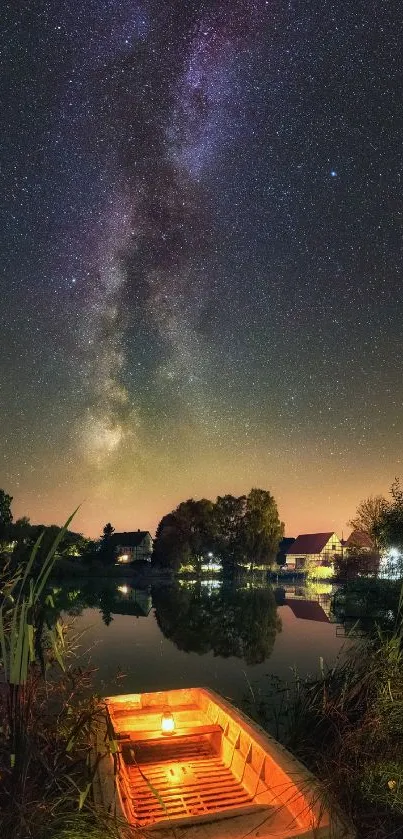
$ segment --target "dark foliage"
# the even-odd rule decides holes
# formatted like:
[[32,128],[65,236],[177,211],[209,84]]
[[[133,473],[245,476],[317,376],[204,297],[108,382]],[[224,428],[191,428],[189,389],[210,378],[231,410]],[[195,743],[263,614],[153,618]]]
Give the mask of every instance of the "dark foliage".
[[252,567],[257,564],[269,567],[274,562],[280,541],[284,532],[284,525],[280,522],[275,499],[268,491],[253,488],[247,496],[236,497],[229,495],[218,497],[215,503],[205,499],[197,501],[191,499],[182,503],[173,511],[164,517],[158,525],[154,547],[153,562],[161,566],[170,567],[177,571],[182,564],[191,563],[199,571],[202,562],[207,560],[209,553],[221,560],[225,573],[233,573],[239,565],[247,564]]
[[174,586],[164,589],[158,588],[153,591],[153,604],[155,608],[157,622],[163,634],[181,650],[203,654],[210,652],[225,658],[231,656],[243,659],[248,664],[258,664],[268,659],[272,651],[277,633],[281,631],[281,625],[273,592],[270,588],[240,590],[231,586],[224,586],[211,592],[199,584],[194,587]]

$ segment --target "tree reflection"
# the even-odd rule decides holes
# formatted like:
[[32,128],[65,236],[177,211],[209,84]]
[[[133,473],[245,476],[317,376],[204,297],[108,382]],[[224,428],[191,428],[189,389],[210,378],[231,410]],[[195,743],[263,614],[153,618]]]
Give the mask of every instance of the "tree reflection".
[[108,580],[101,578],[97,580],[88,580],[71,583],[64,581],[48,587],[48,597],[50,596],[51,609],[58,615],[64,613],[74,617],[80,615],[85,608],[99,609],[104,623],[108,627],[116,615],[125,615],[137,617],[147,617],[151,608],[151,599],[149,587],[142,589],[134,586],[121,578]]
[[277,614],[277,608],[272,588],[246,589],[224,586],[218,589],[209,590],[199,582],[189,586],[174,586],[167,588],[153,590],[153,603],[158,624],[165,637],[172,641],[180,650],[202,654],[212,651],[214,655],[224,657],[234,656],[243,659],[248,665],[261,663],[271,656],[277,632],[281,631],[281,621]]

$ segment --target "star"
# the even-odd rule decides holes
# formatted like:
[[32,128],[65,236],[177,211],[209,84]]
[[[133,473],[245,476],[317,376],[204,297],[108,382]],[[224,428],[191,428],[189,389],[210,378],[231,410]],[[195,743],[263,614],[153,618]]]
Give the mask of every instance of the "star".
[[[368,5],[346,0],[335,27],[331,0],[278,4],[262,0],[176,2],[48,0],[31,5],[28,29],[19,3],[6,3],[0,22],[0,45],[7,81],[2,109],[1,225],[0,431],[3,487],[15,497],[15,515],[30,515],[38,521],[62,520],[81,498],[90,498],[90,513],[83,504],[77,527],[92,536],[102,531],[97,499],[105,499],[102,516],[122,529],[155,528],[159,518],[183,498],[247,493],[251,486],[267,487],[277,498],[289,533],[343,528],[364,495],[386,493],[400,467],[403,390],[401,371],[401,325],[403,253],[399,246],[402,199],[396,174],[401,168],[400,58],[403,46],[393,3],[378,4],[376,22]],[[364,49],[376,36],[379,50]],[[338,69],[324,80],[323,67]]]

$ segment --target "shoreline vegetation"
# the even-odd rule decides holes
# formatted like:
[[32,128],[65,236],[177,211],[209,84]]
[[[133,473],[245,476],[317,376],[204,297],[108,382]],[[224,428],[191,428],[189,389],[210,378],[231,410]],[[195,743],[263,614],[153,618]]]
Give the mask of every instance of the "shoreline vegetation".
[[[106,723],[101,699],[91,691],[92,674],[76,666],[77,640],[72,633],[67,641],[67,624],[57,615],[46,585],[58,560],[53,546],[39,574],[32,577],[36,545],[27,568],[2,581],[0,643],[4,680],[0,694],[0,833],[13,839],[99,839],[123,837],[125,829],[93,803],[93,782],[99,760],[115,747],[111,735],[106,740],[103,754],[92,754],[95,728]],[[245,701],[245,711],[316,774],[325,807],[340,806],[357,831],[357,839],[386,839],[400,836],[403,828],[403,597],[402,588],[393,626],[386,630],[375,627],[365,640],[354,644],[332,669],[321,668],[319,679],[294,677],[288,685],[272,679],[266,693]]]
[[126,830],[110,814],[95,807],[92,792],[98,765],[115,747],[109,732],[104,739],[103,753],[95,754],[93,746],[97,729],[105,726],[106,714],[101,698],[93,692],[92,672],[77,665],[77,654],[81,640],[77,638],[68,623],[55,613],[53,600],[47,586],[57,561],[57,549],[71,521],[71,517],[48,550],[39,571],[36,562],[42,536],[35,543],[26,566],[11,570],[3,569],[0,584],[0,656],[2,676],[0,684],[0,835],[13,839],[123,839]]
[[332,668],[325,668],[322,661],[320,677],[301,679],[296,672],[288,685],[272,678],[265,696],[246,700],[245,705],[248,713],[306,765],[318,779],[325,802],[336,801],[355,827],[358,839],[400,839],[403,835],[403,589],[402,585],[395,620],[391,629],[382,630],[375,624],[372,634],[359,642],[355,641]]
[[[69,532],[72,516],[49,544],[49,532],[40,533],[33,546],[22,542],[23,551],[4,557],[0,583],[0,653],[2,670],[0,692],[0,834],[15,839],[101,839],[119,836],[119,828],[111,816],[94,807],[92,785],[100,756],[94,756],[92,748],[94,730],[103,715],[102,703],[92,688],[92,675],[76,665],[79,641],[57,612],[47,583],[65,567],[78,561],[59,554]],[[319,679],[294,677],[289,684],[272,681],[265,695],[255,697],[247,712],[272,733],[318,777],[326,805],[333,800],[342,808],[357,830],[357,839],[399,839],[403,834],[403,588],[396,609],[389,608],[388,592],[396,596],[398,582],[372,580],[379,590],[377,617],[386,611],[390,619],[366,628],[366,637],[359,642],[355,637],[345,654],[330,671],[322,667]],[[389,527],[396,545],[402,546],[403,496],[396,491],[392,508],[388,507]],[[359,607],[375,594],[366,595],[359,578],[355,593],[345,593],[344,607],[354,596]],[[105,754],[115,749],[112,737],[105,741]],[[110,565],[105,576],[116,577],[116,566]],[[152,573],[152,582],[161,578],[161,570]],[[85,575],[96,576],[90,562]],[[172,570],[163,574],[164,579],[173,579]]]
[[[359,504],[355,515],[348,524],[355,529],[339,552],[336,543],[334,555],[326,549],[323,554],[302,556],[302,567],[286,568],[286,544],[293,540],[284,537],[285,527],[279,516],[276,500],[268,490],[252,488],[248,494],[237,497],[230,495],[218,496],[215,502],[205,499],[184,501],[162,518],[157,527],[155,539],[146,531],[118,533],[110,522],[104,526],[102,536],[94,541],[66,528],[58,544],[57,576],[128,576],[150,578],[188,577],[205,578],[208,573],[221,574],[227,579],[244,575],[265,574],[269,580],[319,580],[336,582],[361,577],[393,576],[397,579],[403,576],[403,491],[397,478],[392,485],[390,502],[381,496],[370,497]],[[42,533],[41,543],[35,562],[40,565],[58,533],[58,526],[33,525],[26,515],[14,522],[11,510],[12,497],[0,488],[0,555],[15,568],[26,563],[32,548]],[[134,550],[119,541],[138,534],[148,538],[147,546]]]

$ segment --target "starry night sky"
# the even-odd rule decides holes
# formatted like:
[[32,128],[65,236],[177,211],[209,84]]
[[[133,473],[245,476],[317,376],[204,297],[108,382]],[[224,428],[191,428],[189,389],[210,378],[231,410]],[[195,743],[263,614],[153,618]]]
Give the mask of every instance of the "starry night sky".
[[74,527],[95,536],[109,519],[117,529],[150,528],[153,532],[160,517],[185,498],[244,492],[257,485],[274,493],[288,534],[345,528],[359,501],[371,493],[385,492],[401,470],[403,387],[401,364],[403,299],[402,216],[403,43],[401,6],[394,0],[204,0],[71,0],[32,0],[27,4],[3,3],[0,39],[1,63],[0,352],[0,485],[14,496],[14,515],[30,514],[32,521],[61,523],[78,503],[83,502]]

